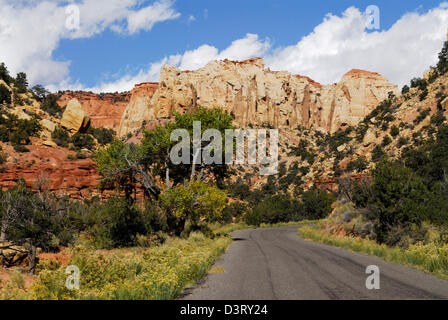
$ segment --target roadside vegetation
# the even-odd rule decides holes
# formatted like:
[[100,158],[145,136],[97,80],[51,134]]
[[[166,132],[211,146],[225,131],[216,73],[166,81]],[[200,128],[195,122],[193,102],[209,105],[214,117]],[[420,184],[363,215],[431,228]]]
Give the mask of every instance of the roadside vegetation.
[[[339,188],[338,201],[332,214],[324,221],[315,226],[304,227],[299,230],[299,234],[309,239],[355,251],[378,256],[386,260],[412,266],[441,277],[448,278],[448,126],[444,115],[445,111],[438,102],[438,112],[431,117],[431,125],[425,128],[425,134],[420,133],[414,134],[414,144],[404,144],[399,157],[391,160],[387,154],[378,152],[376,166],[363,179],[356,181],[347,178],[339,180]],[[438,77],[447,73],[448,69],[447,42],[439,56],[440,62],[433,70],[429,79],[413,79],[410,88],[419,88],[416,94],[427,95],[427,84],[435,81]],[[429,109],[422,109],[415,122],[418,123],[429,116]],[[394,126],[391,130],[391,136],[399,136],[399,128]],[[382,144],[390,144],[390,138]],[[408,94],[408,89],[404,87],[404,93]],[[381,109],[387,105],[383,103]]]
[[[108,137],[110,133],[96,128],[89,133],[108,144],[94,155],[101,177],[100,188],[112,193],[107,200],[96,198],[74,201],[65,196],[56,195],[47,191],[47,181],[42,177],[31,190],[26,187],[24,181],[19,181],[16,187],[0,193],[1,240],[19,245],[27,251],[27,265],[22,265],[22,270],[33,275],[32,285],[24,286],[20,273],[6,283],[0,283],[0,297],[6,299],[172,299],[178,296],[186,285],[190,285],[205,275],[216,258],[225,251],[231,240],[228,233],[239,229],[288,225],[309,219],[325,218],[335,197],[315,187],[298,199],[287,191],[276,190],[276,184],[271,181],[256,190],[243,180],[234,181],[235,172],[228,166],[197,164],[175,166],[169,159],[170,152],[175,144],[169,140],[174,129],[183,128],[193,131],[193,121],[201,121],[203,131],[212,128],[222,131],[233,128],[231,116],[220,111],[201,109],[177,116],[174,122],[144,132],[144,137],[140,144],[128,144]],[[61,145],[73,144],[79,148],[87,146],[90,140],[84,135],[69,137],[63,129],[56,129],[52,137]],[[64,270],[69,264],[79,267],[81,274],[81,290],[70,291],[65,286],[67,275]],[[64,262],[39,259],[40,253],[65,255]]]

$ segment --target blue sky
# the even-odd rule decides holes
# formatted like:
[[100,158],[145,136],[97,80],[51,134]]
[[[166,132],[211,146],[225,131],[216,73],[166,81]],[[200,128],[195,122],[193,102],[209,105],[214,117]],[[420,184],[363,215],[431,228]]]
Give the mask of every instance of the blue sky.
[[[175,55],[179,55],[178,59],[172,59],[177,66],[203,66],[212,55],[198,55],[199,62],[195,64],[177,61],[188,51],[193,52],[205,45],[215,48],[220,53],[230,47],[235,40],[248,38],[248,34],[256,35],[257,39],[246,40],[252,45],[258,44],[264,47],[250,49],[234,47],[232,52],[241,50],[241,57],[259,53],[274,67],[311,76],[322,82],[336,81],[353,61],[353,67],[379,68],[390,78],[396,82],[404,82],[405,77],[417,75],[434,60],[448,27],[447,10],[440,1],[428,0],[325,1],[269,0],[228,0],[224,1],[202,0],[180,0],[174,1],[162,0],[171,11],[171,16],[164,21],[157,22],[151,27],[142,27],[135,32],[119,32],[113,27],[117,21],[121,26],[126,23],[118,13],[115,21],[105,23],[101,15],[108,2],[90,0],[68,1],[34,1],[34,6],[20,0],[14,5],[11,0],[0,0],[0,11],[10,9],[9,14],[14,13],[22,18],[8,26],[8,21],[4,21],[3,30],[15,30],[39,27],[28,21],[27,14],[40,13],[44,16],[34,23],[46,25],[45,13],[64,8],[61,3],[83,5],[80,16],[81,24],[88,11],[97,10],[98,22],[91,16],[85,17],[89,22],[81,34],[75,35],[60,31],[49,37],[48,44],[35,43],[36,53],[31,49],[35,42],[26,40],[26,33],[17,31],[17,37],[30,46],[26,48],[26,59],[17,57],[23,49],[10,45],[2,48],[2,25],[0,21],[0,60],[6,61],[12,71],[17,71],[21,67],[27,71],[32,81],[58,88],[65,86],[77,88],[99,88],[127,90],[133,80],[157,81],[158,72],[148,73],[151,66]],[[375,45],[378,51],[374,56],[363,60],[356,55],[365,55],[367,47],[352,50],[342,49],[345,36],[348,44],[356,40],[350,30],[355,29],[356,11],[344,18],[347,9],[354,6],[361,13],[372,3],[380,8],[381,29],[374,32],[378,35],[364,41],[380,41],[382,45]],[[396,60],[401,51],[414,51],[406,53],[406,61],[413,65],[412,53],[419,62],[429,64],[416,67],[399,77],[400,69],[392,71],[388,63],[380,64],[391,56],[378,57],[385,52],[389,47],[396,55],[392,55]],[[294,47],[298,47],[302,38],[312,34],[316,27],[323,24],[327,14],[333,14],[334,19],[328,23],[329,29],[315,36],[314,45],[303,43],[302,51],[312,47],[322,61],[314,61],[313,52],[305,54],[298,49],[293,53]],[[154,5],[155,1],[123,0],[128,3],[122,9],[118,3],[116,10],[130,10],[137,12],[146,7]],[[429,56],[423,61],[414,50],[403,50],[398,47],[400,31],[406,42],[414,41],[407,48],[428,48],[424,53]],[[392,27],[407,13],[414,13],[413,21],[408,21],[393,32]],[[327,59],[321,51],[336,49],[340,60]],[[324,68],[327,61],[336,70],[330,75],[317,70],[321,64]],[[340,27],[345,29],[327,41],[319,40]],[[38,66],[28,63],[35,57],[42,60]],[[46,34],[37,34],[33,37],[45,42]],[[363,37],[372,31],[361,30],[358,36]],[[332,42],[339,42],[339,49],[332,48]],[[429,12],[435,8],[439,10],[431,16]],[[316,48],[320,42],[324,43],[322,48]],[[240,56],[231,53],[230,58]],[[106,85],[115,82],[115,87]],[[59,78],[51,72],[61,74]],[[304,61],[301,65],[297,59]],[[89,31],[97,27],[95,32]]]

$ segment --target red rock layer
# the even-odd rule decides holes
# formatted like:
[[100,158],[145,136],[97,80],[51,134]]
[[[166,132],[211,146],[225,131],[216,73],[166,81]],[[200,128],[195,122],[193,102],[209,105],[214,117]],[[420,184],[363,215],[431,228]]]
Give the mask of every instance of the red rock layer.
[[128,105],[131,95],[130,93],[108,94],[97,94],[86,92],[78,92],[66,91],[59,99],[58,104],[64,108],[70,100],[77,98],[91,119],[91,126],[98,128],[109,128],[117,131],[124,111]]

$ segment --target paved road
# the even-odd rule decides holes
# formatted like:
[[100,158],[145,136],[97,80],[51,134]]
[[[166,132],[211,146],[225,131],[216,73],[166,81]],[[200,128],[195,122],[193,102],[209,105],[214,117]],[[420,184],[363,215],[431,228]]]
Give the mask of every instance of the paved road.
[[[315,300],[340,299],[344,300],[363,299],[448,299],[448,282],[413,269],[385,262],[380,259],[304,240],[297,235],[297,227],[237,231],[232,234],[234,241],[228,251],[214,266],[225,268],[225,273],[212,274],[195,288],[187,290],[183,299],[190,300],[298,300],[306,299]],[[380,290],[368,290],[365,285],[367,277],[366,267],[374,264],[380,268]]]

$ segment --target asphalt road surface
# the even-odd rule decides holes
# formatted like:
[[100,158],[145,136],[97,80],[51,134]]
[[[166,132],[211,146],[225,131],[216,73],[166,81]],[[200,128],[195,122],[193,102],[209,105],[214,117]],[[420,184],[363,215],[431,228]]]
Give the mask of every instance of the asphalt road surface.
[[[399,299],[448,299],[448,282],[414,269],[386,262],[380,259],[304,240],[298,236],[297,227],[283,227],[285,228],[248,230],[234,232],[232,235],[235,241],[224,256],[214,264],[225,273],[212,273],[194,288],[186,290],[183,300],[318,300]],[[380,290],[367,290],[366,285],[367,276],[366,268],[372,265],[378,266],[380,271]]]

